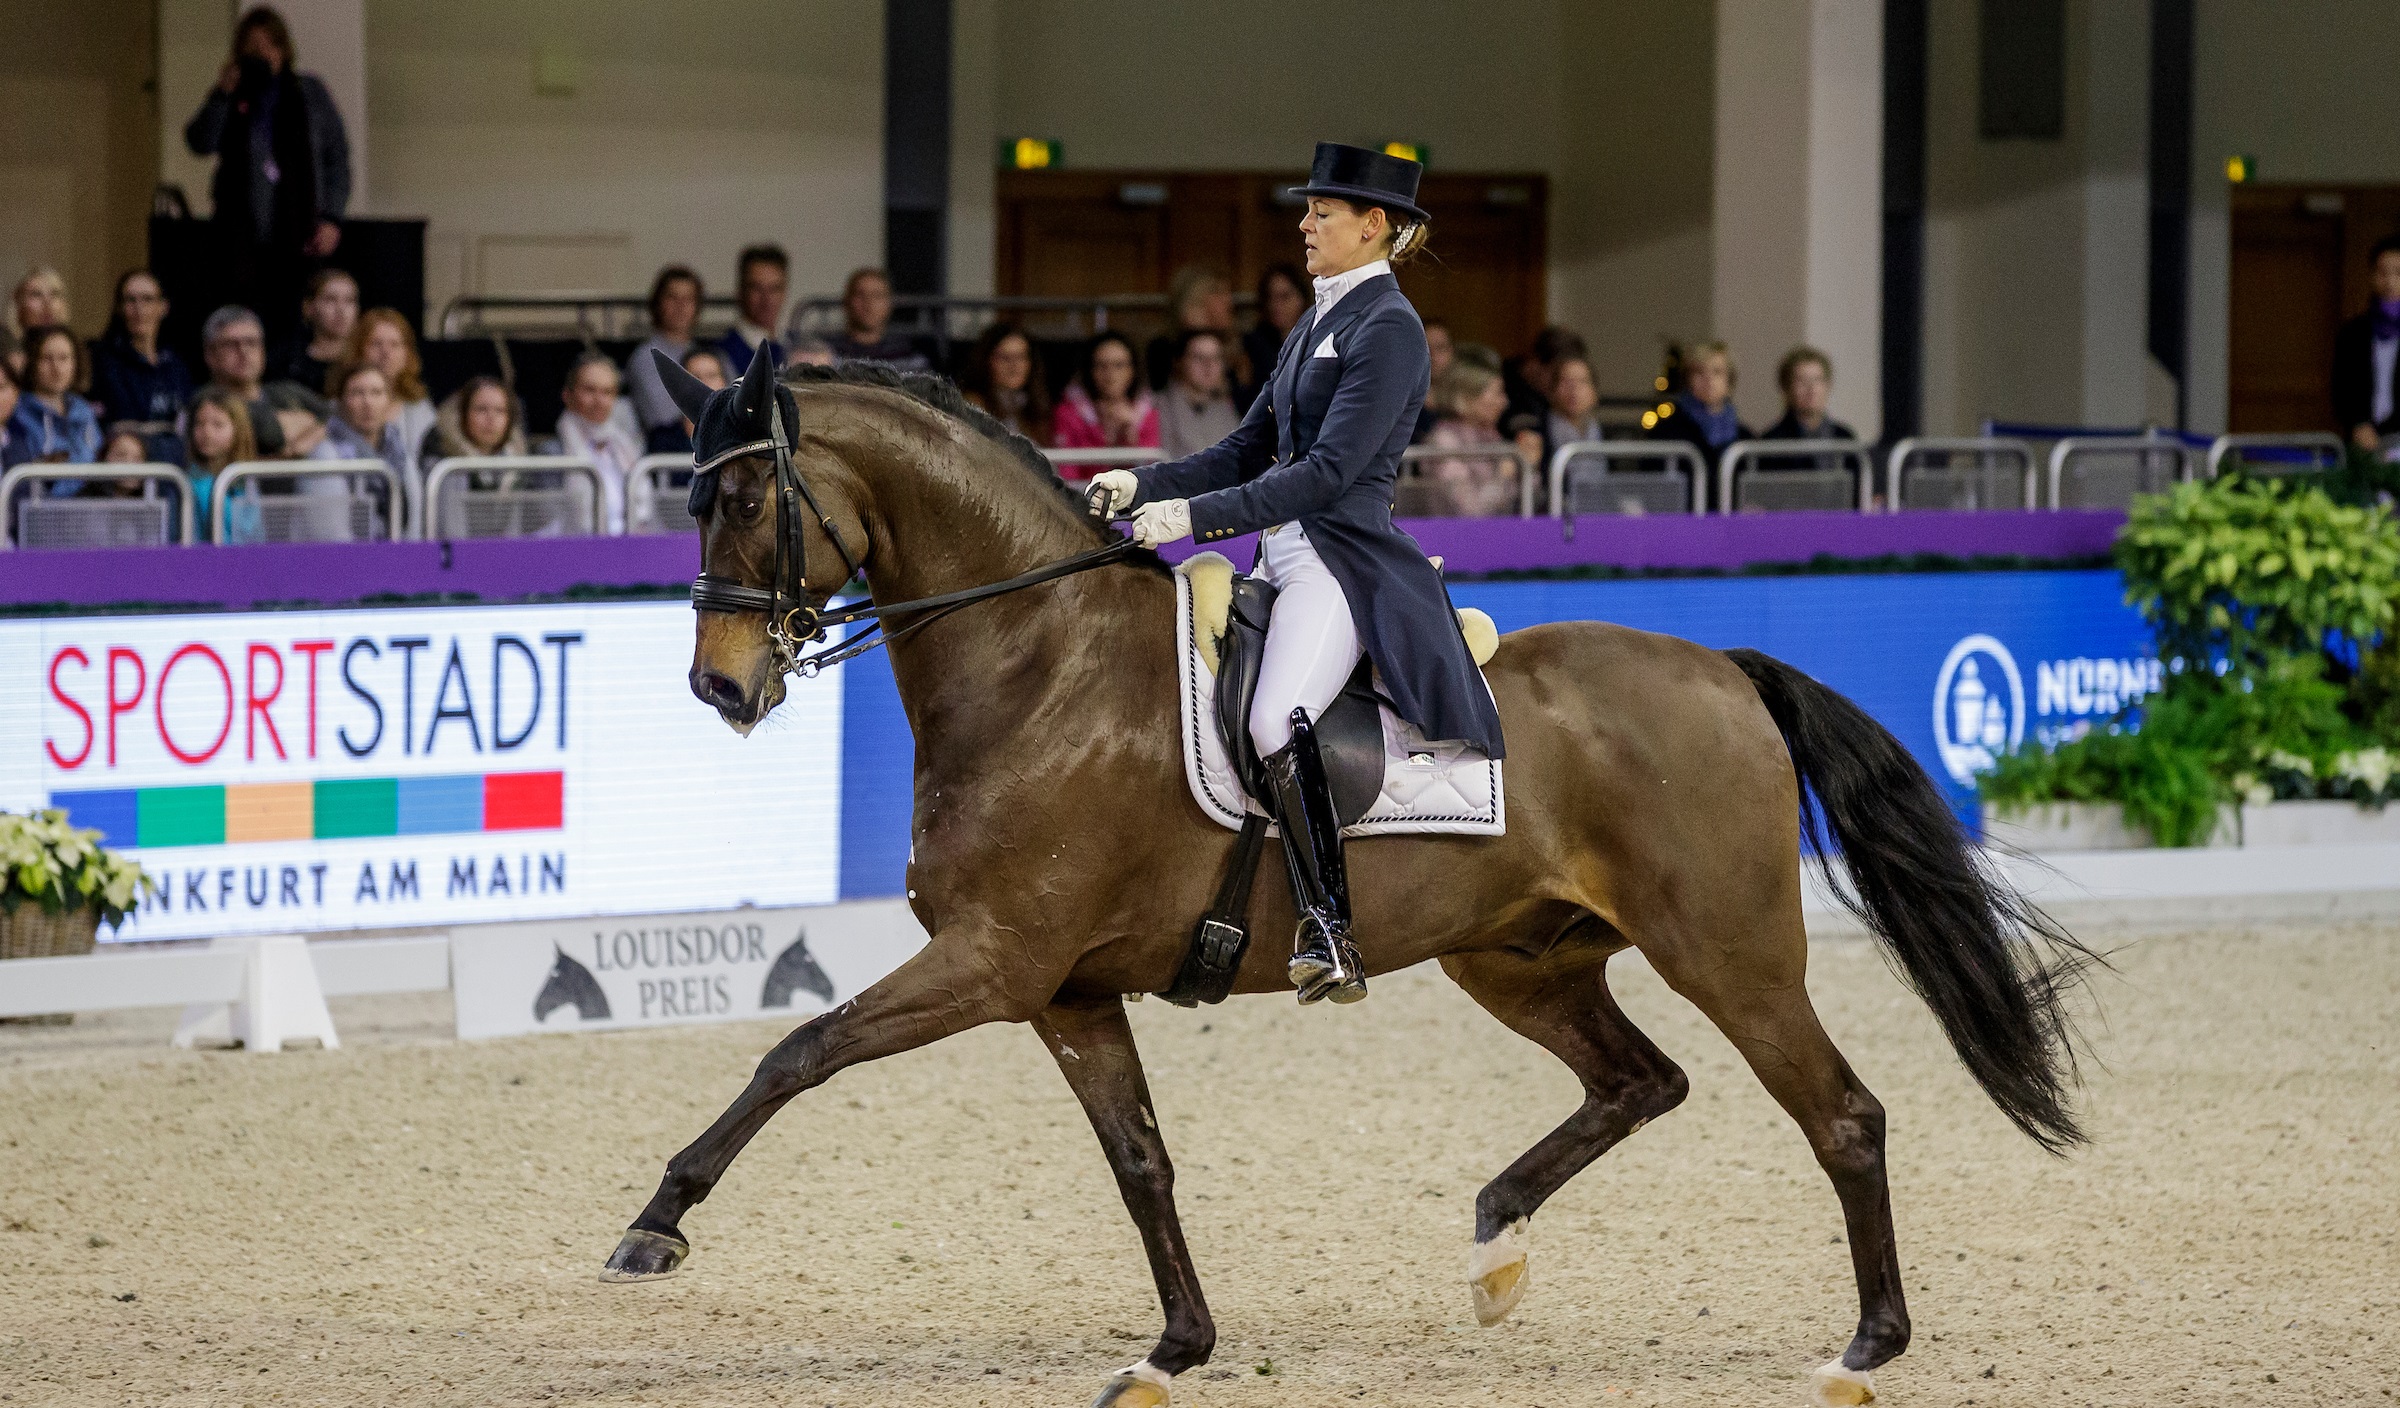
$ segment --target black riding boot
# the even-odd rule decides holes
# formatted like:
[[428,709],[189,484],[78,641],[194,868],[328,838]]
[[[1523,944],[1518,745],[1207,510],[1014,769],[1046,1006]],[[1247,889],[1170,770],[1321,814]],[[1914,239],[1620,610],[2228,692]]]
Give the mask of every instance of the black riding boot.
[[1272,805],[1281,833],[1300,919],[1295,937],[1295,953],[1288,970],[1303,1005],[1330,998],[1335,1003],[1357,1002],[1367,996],[1363,965],[1351,935],[1350,908],[1340,824],[1315,738],[1303,711],[1294,710],[1292,744],[1263,761],[1272,787]]

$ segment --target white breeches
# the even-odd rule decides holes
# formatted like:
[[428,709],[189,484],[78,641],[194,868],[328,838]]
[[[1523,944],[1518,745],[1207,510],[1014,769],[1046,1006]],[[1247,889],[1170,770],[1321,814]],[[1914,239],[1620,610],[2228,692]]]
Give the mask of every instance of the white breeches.
[[1283,750],[1292,741],[1291,712],[1304,709],[1312,721],[1336,699],[1361,658],[1362,648],[1346,596],[1298,524],[1293,522],[1263,537],[1257,575],[1278,589],[1263,653],[1260,677],[1247,726],[1261,758]]

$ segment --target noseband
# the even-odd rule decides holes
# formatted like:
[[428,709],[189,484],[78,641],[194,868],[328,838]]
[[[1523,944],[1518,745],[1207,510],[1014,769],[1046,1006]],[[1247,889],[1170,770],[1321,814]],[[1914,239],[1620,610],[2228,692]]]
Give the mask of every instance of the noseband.
[[[715,495],[712,477],[732,458],[771,451],[774,460],[776,529],[770,586],[762,589],[704,571],[694,578],[690,595],[695,611],[733,613],[765,612],[778,675],[793,672],[813,678],[822,667],[859,656],[971,603],[1125,560],[1139,545],[1128,536],[999,582],[882,607],[869,601],[826,612],[807,599],[805,524],[797,509],[804,503],[839,555],[846,572],[835,588],[863,574],[863,560],[852,558],[835,526],[793,463],[789,438],[778,396],[771,398],[770,437],[729,448],[695,469],[691,505],[695,519]],[[803,657],[802,646],[824,640],[830,628],[862,621],[872,624],[839,646]],[[916,612],[927,613],[897,630],[882,630],[886,618]]]

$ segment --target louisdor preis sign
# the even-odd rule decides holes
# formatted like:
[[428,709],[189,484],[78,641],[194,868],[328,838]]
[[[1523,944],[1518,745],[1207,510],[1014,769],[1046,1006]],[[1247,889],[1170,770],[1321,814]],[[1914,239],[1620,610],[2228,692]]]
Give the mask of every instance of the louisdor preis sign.
[[837,671],[790,683],[791,695],[773,723],[742,740],[687,691],[693,620],[688,606],[664,602],[70,618],[0,623],[0,810],[55,806],[137,856],[166,888],[114,937],[130,940],[431,925],[673,910],[711,902],[765,905],[827,903],[838,897],[842,691]]
[[794,1023],[848,999],[895,968],[925,943],[924,933],[902,901],[874,901],[823,907],[759,909],[464,927],[451,931],[457,1034],[462,1038],[700,1023],[790,1015]]

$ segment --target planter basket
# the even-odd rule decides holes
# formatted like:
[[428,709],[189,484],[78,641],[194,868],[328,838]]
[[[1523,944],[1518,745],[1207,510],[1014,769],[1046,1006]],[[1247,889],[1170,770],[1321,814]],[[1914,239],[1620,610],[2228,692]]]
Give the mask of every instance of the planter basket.
[[[89,954],[94,951],[99,916],[97,909],[82,907],[51,914],[32,902],[18,905],[13,912],[0,911],[0,960]],[[0,1019],[0,1023],[56,1025],[72,1022],[72,1013]]]

